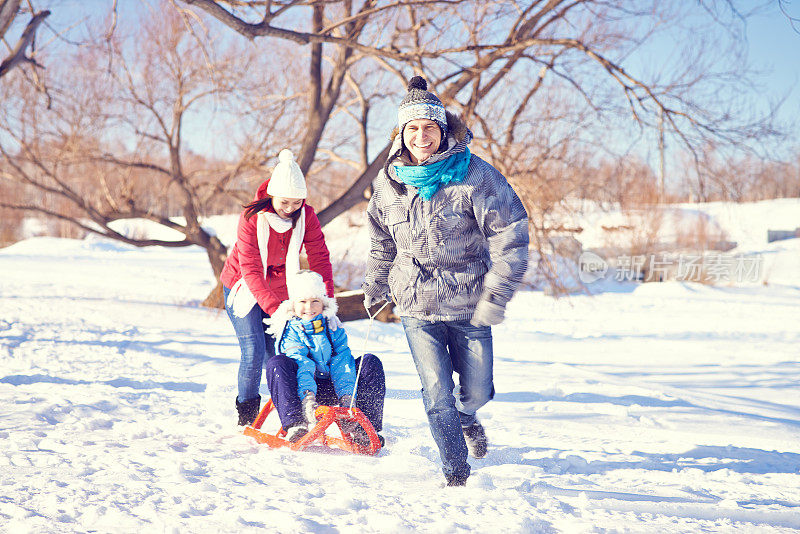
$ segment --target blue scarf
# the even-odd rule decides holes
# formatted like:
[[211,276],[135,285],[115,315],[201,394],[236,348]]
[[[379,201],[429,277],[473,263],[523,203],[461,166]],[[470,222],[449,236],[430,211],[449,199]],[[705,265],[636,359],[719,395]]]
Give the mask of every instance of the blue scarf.
[[395,171],[399,179],[405,184],[419,188],[419,195],[425,200],[430,200],[441,186],[453,182],[459,182],[466,177],[467,171],[471,156],[469,149],[465,147],[463,152],[456,153],[445,159],[428,165],[406,166],[396,166]]

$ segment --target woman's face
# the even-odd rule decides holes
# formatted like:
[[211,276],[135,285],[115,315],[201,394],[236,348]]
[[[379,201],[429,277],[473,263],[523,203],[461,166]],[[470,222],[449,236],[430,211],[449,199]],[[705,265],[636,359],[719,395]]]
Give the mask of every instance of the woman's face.
[[273,197],[272,202],[273,208],[280,217],[284,219],[289,219],[293,213],[299,209],[302,205],[303,199],[280,197]]
[[441,142],[441,131],[437,123],[428,119],[415,119],[406,124],[403,131],[403,141],[405,146],[409,151],[411,159],[413,164],[418,165],[425,161],[438,150]]
[[307,320],[310,320],[322,313],[324,306],[320,298],[310,297],[299,299],[294,303],[294,311],[297,317]]

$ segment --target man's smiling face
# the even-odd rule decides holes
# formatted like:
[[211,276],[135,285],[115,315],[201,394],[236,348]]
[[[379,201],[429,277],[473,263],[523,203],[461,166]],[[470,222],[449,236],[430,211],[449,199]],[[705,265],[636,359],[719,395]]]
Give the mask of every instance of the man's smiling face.
[[404,144],[409,151],[413,164],[418,165],[425,161],[438,150],[441,142],[441,131],[437,123],[428,119],[415,119],[406,124],[403,131],[403,140]]

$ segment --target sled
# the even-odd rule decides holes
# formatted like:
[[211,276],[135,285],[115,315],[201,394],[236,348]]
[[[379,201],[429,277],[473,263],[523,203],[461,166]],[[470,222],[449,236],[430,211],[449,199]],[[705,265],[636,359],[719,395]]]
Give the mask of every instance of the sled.
[[[317,423],[306,435],[296,442],[291,442],[285,439],[286,431],[282,428],[274,435],[261,430],[262,425],[274,408],[273,401],[269,399],[258,415],[252,426],[245,427],[244,434],[254,438],[258,443],[265,444],[273,448],[286,447],[292,450],[299,451],[315,443],[329,447],[333,447],[357,454],[372,455],[376,454],[381,448],[380,441],[376,432],[371,424],[362,411],[357,408],[319,406],[315,412]],[[362,427],[366,432],[370,441],[369,446],[361,446],[353,441],[348,434],[342,428],[342,422],[353,421]],[[327,429],[335,422],[338,427],[342,437],[337,437],[326,434]]]

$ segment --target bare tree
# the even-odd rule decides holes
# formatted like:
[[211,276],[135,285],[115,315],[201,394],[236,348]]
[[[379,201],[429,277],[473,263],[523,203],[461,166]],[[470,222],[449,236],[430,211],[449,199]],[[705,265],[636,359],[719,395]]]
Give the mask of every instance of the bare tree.
[[[390,148],[385,136],[394,124],[394,108],[411,73],[423,74],[448,107],[461,113],[476,135],[475,152],[491,160],[530,195],[526,201],[536,222],[565,200],[597,187],[575,165],[598,164],[591,152],[610,154],[632,134],[642,139],[662,116],[666,134],[696,157],[705,142],[734,143],[774,134],[768,113],[743,117],[741,94],[747,94],[749,76],[736,54],[737,30],[748,15],[735,0],[701,0],[689,3],[666,3],[659,0],[533,0],[529,1],[427,0],[290,0],[279,2],[257,0],[170,0],[180,14],[205,63],[200,68],[174,71],[173,53],[150,54],[146,62],[152,72],[160,65],[167,78],[197,83],[202,96],[171,100],[140,85],[140,76],[120,49],[104,61],[110,65],[109,95],[123,94],[123,98],[90,100],[81,103],[90,110],[109,99],[128,106],[91,123],[90,133],[101,124],[124,125],[135,142],[128,153],[110,152],[104,143],[93,151],[81,148],[81,157],[115,170],[119,185],[101,201],[112,208],[100,217],[95,203],[83,209],[109,236],[108,221],[122,217],[145,217],[182,232],[186,242],[206,245],[216,272],[223,256],[221,247],[202,229],[201,216],[211,199],[230,193],[237,179],[264,162],[270,143],[250,141],[253,156],[231,155],[230,169],[220,181],[207,169],[189,173],[183,160],[185,111],[210,98],[219,106],[238,101],[251,69],[239,68],[240,76],[226,75],[225,63],[212,58],[242,36],[257,44],[244,50],[258,49],[274,63],[263,68],[283,77],[271,105],[290,106],[294,114],[264,106],[265,124],[287,119],[292,123],[299,163],[309,179],[320,185],[343,173],[350,178],[331,192],[334,199],[318,214],[323,225],[364,199]],[[123,178],[134,171],[164,178],[162,192],[181,199],[182,223],[143,203],[142,191],[125,189]],[[654,66],[632,60],[665,35],[668,29],[678,32],[672,61]],[[12,173],[33,183],[28,164],[16,163],[24,153],[8,147],[5,156],[17,165]],[[158,31],[171,35],[168,27],[137,36],[139,43],[160,43]],[[36,171],[52,181],[64,164],[39,166]],[[7,132],[21,139],[20,121],[7,119]],[[35,114],[27,119],[42,127],[44,118]],[[72,148],[78,142],[71,139],[54,144]],[[169,19],[172,12],[160,4],[156,8]],[[73,190],[66,196],[83,201]]]
[[795,32],[800,33],[800,12],[796,9],[792,9],[791,0],[778,0],[778,2],[781,12],[786,16]]
[[699,167],[691,167],[691,172],[685,172],[683,179],[683,187],[687,189],[692,199],[703,202],[718,201],[744,202],[780,198],[800,198],[800,172],[795,154],[795,161],[781,161],[759,158],[749,153],[737,155],[725,151],[721,147],[710,144],[703,147]]
[[[222,204],[229,210],[237,208],[230,200],[249,201],[253,189],[248,179],[262,180],[270,154],[277,154],[274,136],[285,137],[280,119],[295,101],[290,95],[265,94],[263,88],[275,83],[275,73],[265,68],[263,55],[231,44],[197,46],[202,26],[170,9],[152,12],[132,37],[99,35],[96,43],[72,50],[48,70],[52,102],[45,103],[45,95],[27,89],[24,76],[9,77],[9,83],[0,88],[0,153],[3,157],[2,178],[29,188],[26,199],[0,198],[0,207],[29,211],[69,221],[83,230],[138,246],[157,245],[172,247],[198,245],[205,248],[214,274],[219,277],[228,249],[202,221]],[[132,236],[114,228],[117,219],[142,218],[174,231],[176,239]],[[191,132],[208,128],[210,146],[228,147],[229,153],[206,156],[193,153],[186,139]]]
[[[8,56],[0,62],[0,79],[15,67],[21,64],[29,64],[38,65],[33,56],[27,54],[28,49],[33,49],[33,44],[38,26],[51,14],[47,9],[32,14],[30,19],[21,34],[15,46],[11,47]],[[0,0],[0,38],[4,39],[7,32],[16,18],[22,14],[20,7],[20,0]]]
[[[701,0],[689,6],[648,0],[551,0],[502,2],[429,0],[383,1],[269,2],[238,0],[172,0],[178,5],[194,6],[250,40],[265,38],[267,43],[284,40],[309,49],[309,83],[306,130],[300,152],[303,169],[307,171],[321,154],[316,150],[342,94],[345,77],[367,58],[404,81],[412,71],[425,74],[444,102],[460,110],[490,151],[524,137],[524,117],[540,92],[570,90],[574,102],[587,106],[603,118],[625,112],[642,128],[653,128],[661,115],[669,134],[691,150],[709,138],[732,142],[774,133],[765,117],[745,118],[732,112],[735,102],[737,76],[746,82],[746,72],[738,66],[735,50],[726,50],[719,42],[702,38],[710,33],[686,26],[688,20],[701,20],[705,30],[715,25],[736,44],[740,37],[731,29],[749,16],[734,0]],[[671,68],[636,72],[623,66],[633,52],[666,28],[685,28],[693,42]],[[323,224],[360,201],[380,167],[388,146],[384,146],[356,171],[352,186],[319,214]],[[505,116],[483,117],[499,102],[508,103]],[[325,51],[330,55],[330,68],[319,68]],[[729,58],[728,70],[713,62]],[[713,93],[715,87],[727,87],[726,91]]]

